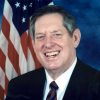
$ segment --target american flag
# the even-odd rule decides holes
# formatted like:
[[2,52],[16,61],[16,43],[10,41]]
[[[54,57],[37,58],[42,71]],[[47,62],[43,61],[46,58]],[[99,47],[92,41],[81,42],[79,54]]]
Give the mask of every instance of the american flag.
[[6,95],[7,90],[7,86],[10,80],[15,77],[19,75],[35,69],[40,67],[40,64],[36,58],[33,48],[32,41],[32,39],[28,33],[28,29],[29,19],[30,17],[34,12],[37,9],[48,4],[52,3],[52,0],[5,0],[4,7],[2,22],[2,28],[0,34],[0,100],[4,100],[4,98]]

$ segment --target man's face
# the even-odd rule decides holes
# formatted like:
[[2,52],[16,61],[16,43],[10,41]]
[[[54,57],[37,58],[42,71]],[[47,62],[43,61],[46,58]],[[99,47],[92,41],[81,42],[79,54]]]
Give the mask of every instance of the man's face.
[[35,24],[35,33],[34,48],[36,55],[40,62],[43,66],[45,68],[49,71],[50,70],[61,70],[63,71],[67,69],[72,63],[75,58],[76,54],[75,48],[78,46],[79,40],[79,36],[78,37],[77,33],[79,34],[79,31],[74,33],[76,34],[71,37],[68,33],[68,32],[64,26],[63,25],[63,20],[61,15],[57,14],[47,14],[49,15],[45,15],[37,19],[37,20]]

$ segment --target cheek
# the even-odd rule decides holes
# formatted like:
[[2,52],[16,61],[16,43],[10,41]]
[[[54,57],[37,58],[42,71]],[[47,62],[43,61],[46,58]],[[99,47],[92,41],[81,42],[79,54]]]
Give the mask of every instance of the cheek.
[[33,47],[34,47],[34,51],[37,57],[39,56],[39,47],[36,43]]
[[34,50],[37,56],[38,54],[38,57],[41,51],[40,47],[35,47]]
[[63,52],[68,55],[68,54],[72,52],[74,48],[73,45],[72,41],[68,40],[66,40],[61,43],[60,44],[63,48]]
[[38,58],[39,62],[40,61],[41,55],[41,50],[39,46],[35,46],[34,50],[37,58]]
[[43,51],[42,47],[43,48],[42,44],[38,43],[36,43],[34,49],[36,55],[39,60],[43,57],[43,52],[41,51]]
[[37,42],[35,42],[34,47],[35,52],[41,51],[40,50],[42,46],[42,44]]

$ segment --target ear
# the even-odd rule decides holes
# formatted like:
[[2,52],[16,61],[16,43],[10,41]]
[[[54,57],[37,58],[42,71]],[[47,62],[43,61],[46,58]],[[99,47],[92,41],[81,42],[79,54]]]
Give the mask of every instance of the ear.
[[73,37],[74,47],[77,48],[80,42],[81,36],[80,30],[78,28],[74,30]]

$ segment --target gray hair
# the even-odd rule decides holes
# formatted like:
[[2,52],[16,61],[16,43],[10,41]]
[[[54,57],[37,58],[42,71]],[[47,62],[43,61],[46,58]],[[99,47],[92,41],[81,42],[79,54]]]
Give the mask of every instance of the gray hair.
[[63,20],[63,24],[64,26],[67,30],[68,31],[70,36],[73,36],[73,31],[77,28],[74,17],[71,15],[61,7],[53,5],[48,5],[50,6],[46,6],[39,9],[34,13],[30,19],[29,30],[29,32],[33,38],[34,40],[35,36],[35,23],[39,17],[43,16],[43,15],[56,13],[62,16]]

